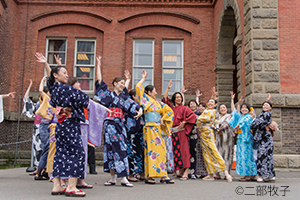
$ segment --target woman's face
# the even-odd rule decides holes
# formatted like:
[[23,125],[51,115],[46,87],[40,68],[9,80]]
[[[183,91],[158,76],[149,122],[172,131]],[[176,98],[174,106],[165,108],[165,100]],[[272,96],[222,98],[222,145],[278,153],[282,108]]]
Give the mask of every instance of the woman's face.
[[199,108],[200,113],[203,113],[205,109],[205,107],[201,104],[200,103]]
[[54,79],[55,77],[56,82],[60,82],[66,84],[68,83],[68,79],[69,77],[67,71],[64,67],[63,67],[59,68],[59,69],[58,73],[53,73]]
[[156,99],[157,91],[156,93],[156,88],[155,88],[151,91],[153,92],[148,91],[148,95],[154,99]]
[[249,113],[249,111],[246,105],[243,105],[241,109],[241,112],[243,115]]
[[264,103],[263,106],[263,111],[267,112],[271,110],[272,108],[269,103]]
[[177,93],[175,97],[175,105],[179,105],[182,104],[182,99],[181,95]]
[[73,86],[75,88],[78,90],[81,90],[81,85],[78,81],[74,83]]
[[195,102],[192,101],[192,103],[191,101],[189,106],[192,111],[196,111],[197,110],[197,106]]
[[214,109],[216,105],[214,100],[212,99],[210,99],[207,104],[208,109]]
[[124,80],[120,80],[122,81],[116,82],[115,81],[114,86],[117,91],[121,93],[123,90],[125,86],[125,81]]
[[132,95],[133,100],[138,103],[138,100],[136,95]]
[[228,110],[226,106],[225,105],[221,105],[220,107],[220,111],[221,115],[223,115],[227,114]]

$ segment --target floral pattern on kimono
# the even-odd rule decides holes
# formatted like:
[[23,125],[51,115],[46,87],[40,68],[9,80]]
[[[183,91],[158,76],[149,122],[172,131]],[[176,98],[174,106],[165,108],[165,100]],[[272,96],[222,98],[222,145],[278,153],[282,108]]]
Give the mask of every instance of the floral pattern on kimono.
[[136,90],[138,101],[144,110],[145,118],[147,113],[155,112],[153,113],[159,113],[160,117],[166,126],[162,126],[159,122],[151,122],[150,120],[148,123],[146,118],[145,121],[145,125],[143,130],[144,136],[144,141],[145,149],[144,147],[145,163],[145,177],[167,177],[166,155],[165,136],[171,134],[170,129],[173,123],[173,112],[171,108],[165,104],[159,101],[155,100],[149,96],[144,92],[144,88],[141,83],[137,83]]

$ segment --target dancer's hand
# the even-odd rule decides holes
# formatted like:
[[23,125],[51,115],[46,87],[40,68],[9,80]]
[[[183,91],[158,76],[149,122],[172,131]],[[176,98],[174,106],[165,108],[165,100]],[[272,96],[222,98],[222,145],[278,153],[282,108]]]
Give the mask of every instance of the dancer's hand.
[[56,64],[59,66],[61,66],[61,62],[62,58],[59,57],[59,54],[55,55],[54,54],[55,61],[56,59]]
[[43,63],[47,63],[47,60],[42,53],[36,52],[35,56],[37,60],[37,62]]
[[198,89],[194,92],[196,93],[196,97],[201,98],[199,97],[203,95],[200,90],[201,89]]
[[141,117],[143,113],[143,110],[141,109],[138,111],[135,112],[138,113],[136,116],[133,117],[137,120],[138,120],[140,116]]
[[181,89],[182,90],[182,94],[184,94],[188,91],[187,90],[184,85],[183,85]]
[[127,81],[128,78],[130,81],[131,77],[129,70],[125,70],[124,73],[124,75]]
[[142,78],[145,79],[147,78],[148,73],[144,70],[140,73],[142,74]]
[[172,87],[172,80],[170,80],[168,85],[167,88],[167,89],[171,89]]
[[13,100],[15,97],[16,92],[11,92],[7,94],[7,96],[12,98]]
[[233,92],[230,92],[231,95],[231,99],[234,100],[236,94],[232,91]]
[[184,127],[186,123],[186,121],[182,121],[178,127],[178,130],[180,130],[184,129]]

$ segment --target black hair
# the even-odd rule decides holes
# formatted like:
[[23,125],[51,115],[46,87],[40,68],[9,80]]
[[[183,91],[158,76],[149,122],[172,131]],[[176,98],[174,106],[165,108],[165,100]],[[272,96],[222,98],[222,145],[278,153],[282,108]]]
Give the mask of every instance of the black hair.
[[218,107],[220,112],[220,108],[223,104],[227,109],[228,111],[228,107],[227,104],[223,103],[221,103]]
[[264,101],[262,105],[264,105],[266,103],[270,105],[271,108],[273,108],[273,106],[271,102],[267,101],[265,101],[265,102]]
[[116,83],[117,83],[121,81],[122,80],[126,80],[122,77],[115,77],[112,82],[113,87],[115,82]]
[[69,85],[73,86],[77,81],[78,83],[78,78],[76,77],[69,77],[68,80],[68,85]]
[[53,74],[56,73],[54,74],[58,74],[58,72],[59,72],[61,68],[66,68],[62,66],[56,66],[52,68],[50,74],[49,80],[48,81],[50,86],[53,86],[55,82],[55,78]]
[[129,95],[132,100],[134,95],[135,97],[136,95],[136,91],[137,90],[133,89],[129,91]]
[[175,92],[172,96],[171,101],[175,106],[175,102],[176,96],[178,93],[181,97],[181,104],[183,101],[183,97],[181,93],[179,92]]
[[197,100],[190,100],[188,103],[188,107],[190,107],[190,105],[193,101],[195,103],[197,107],[199,106],[197,102],[195,101]]
[[147,85],[145,88],[145,93],[148,94],[148,92],[152,92],[155,87],[152,85]]
[[201,103],[200,101],[199,106],[201,105],[205,108],[206,107],[206,103],[202,102]]
[[47,86],[44,86],[43,91],[45,93],[47,93],[49,91]]
[[251,106],[249,104],[245,103],[244,102],[241,106],[241,109],[244,104],[247,108],[250,113],[250,110]]
[[209,102],[210,100],[214,100],[215,104],[217,104],[217,101],[215,99],[211,98],[206,102]]

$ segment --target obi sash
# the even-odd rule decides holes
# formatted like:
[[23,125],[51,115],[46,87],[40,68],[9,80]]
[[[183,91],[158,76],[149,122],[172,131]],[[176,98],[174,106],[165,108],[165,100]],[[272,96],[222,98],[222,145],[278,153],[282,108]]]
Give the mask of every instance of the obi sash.
[[114,114],[110,114],[108,111],[107,117],[111,119],[114,118],[119,118],[123,119],[124,116],[123,111],[121,108],[115,107],[110,107],[107,109],[111,109],[109,110],[114,111]]
[[155,122],[156,123],[160,123],[161,118],[160,113],[156,112],[149,112],[144,114],[145,116],[145,123]]
[[70,107],[61,107],[57,106],[55,112],[55,114],[59,123],[63,122],[66,118],[71,118],[72,116],[72,108]]

